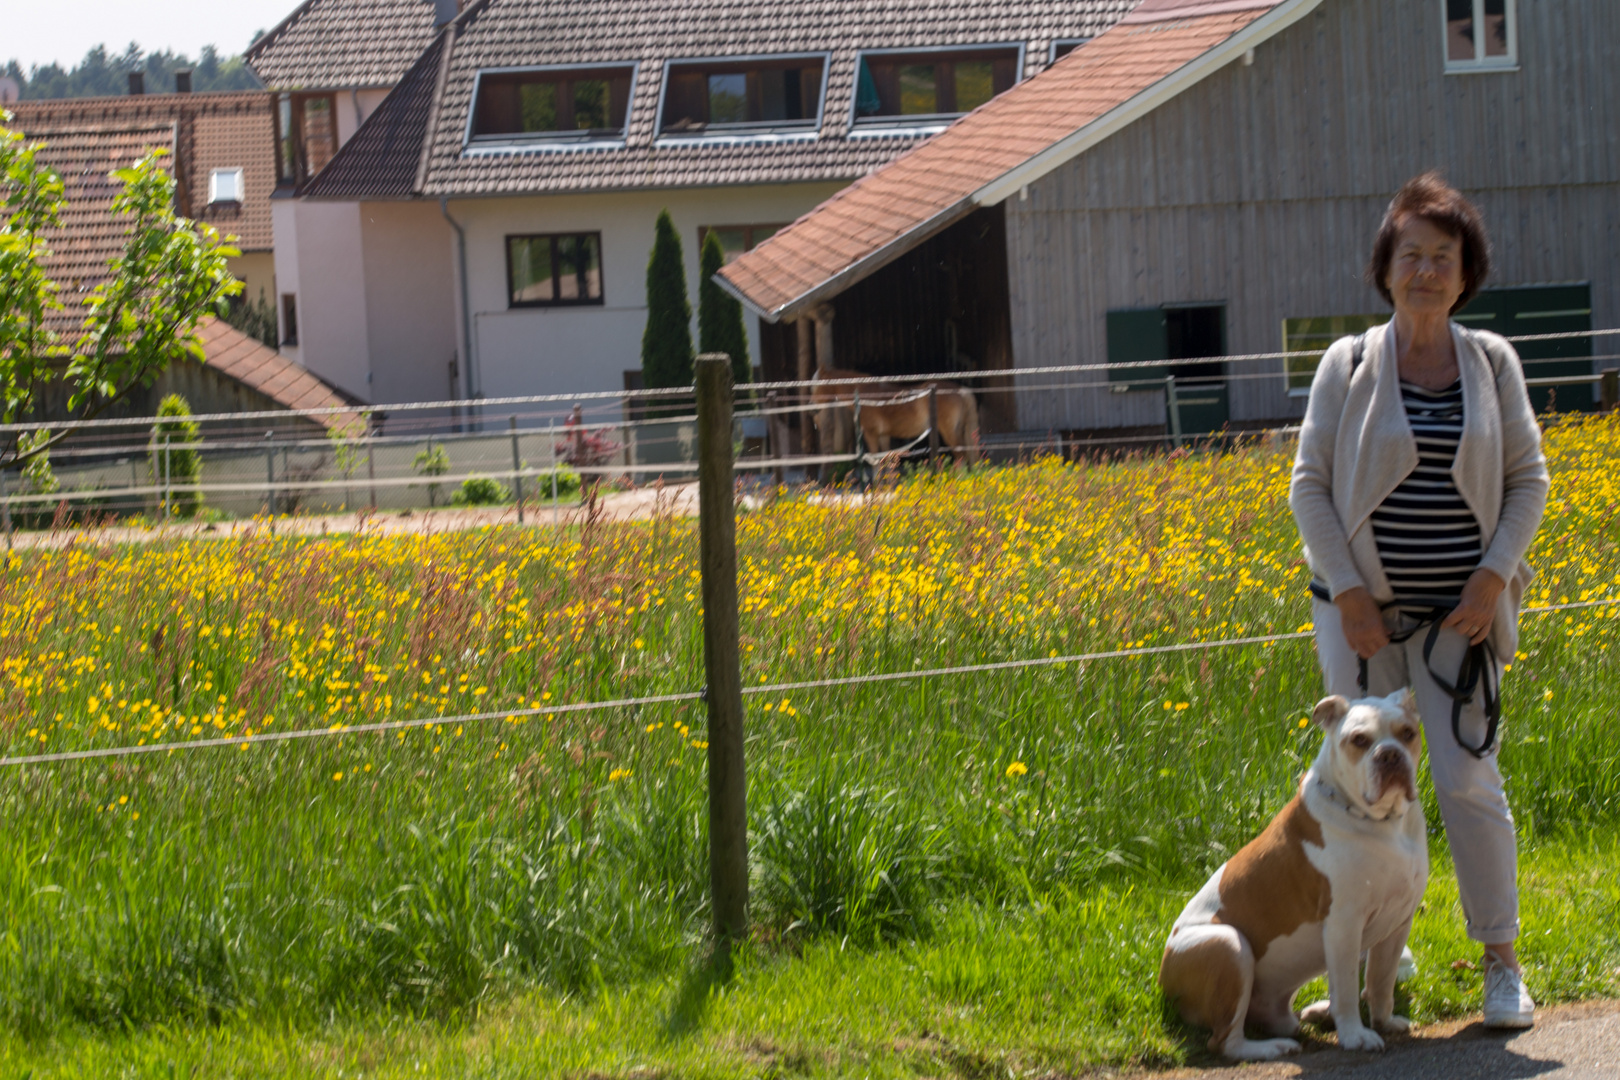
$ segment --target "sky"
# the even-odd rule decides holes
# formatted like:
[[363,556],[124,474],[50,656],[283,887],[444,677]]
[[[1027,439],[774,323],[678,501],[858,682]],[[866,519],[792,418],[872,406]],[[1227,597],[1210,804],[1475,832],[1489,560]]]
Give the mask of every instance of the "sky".
[[244,51],[256,31],[269,29],[288,14],[300,0],[0,0],[0,68],[8,60],[17,59],[24,69],[55,62],[68,69],[94,45],[105,44],[111,54],[121,53],[132,40],[148,51],[169,50],[195,58],[203,45],[214,44],[223,57]]

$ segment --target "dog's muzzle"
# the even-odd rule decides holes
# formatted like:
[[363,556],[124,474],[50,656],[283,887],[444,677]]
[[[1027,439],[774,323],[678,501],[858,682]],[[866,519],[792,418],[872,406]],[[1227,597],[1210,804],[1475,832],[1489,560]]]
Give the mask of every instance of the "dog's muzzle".
[[1385,745],[1375,751],[1372,758],[1374,788],[1380,800],[1391,787],[1399,787],[1409,801],[1416,801],[1417,797],[1413,765],[1406,754],[1395,746]]

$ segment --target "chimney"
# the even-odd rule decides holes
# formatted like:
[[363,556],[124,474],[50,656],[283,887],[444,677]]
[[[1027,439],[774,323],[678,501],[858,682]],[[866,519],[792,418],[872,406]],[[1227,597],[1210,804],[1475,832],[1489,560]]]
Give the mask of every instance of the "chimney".
[[458,0],[434,0],[435,12],[435,27],[442,26],[456,17],[460,6]]
[[188,69],[179,69],[174,74],[175,85],[174,89],[177,94],[188,94],[192,92],[192,71]]
[[144,94],[144,72],[137,70],[128,73],[128,80],[129,94],[132,96],[138,96]]

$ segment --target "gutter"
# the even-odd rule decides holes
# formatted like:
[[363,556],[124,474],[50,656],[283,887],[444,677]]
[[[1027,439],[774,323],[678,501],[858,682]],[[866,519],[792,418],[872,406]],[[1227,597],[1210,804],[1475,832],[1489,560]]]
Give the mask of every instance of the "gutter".
[[465,228],[448,213],[448,197],[440,195],[439,206],[443,217],[456,233],[457,241],[458,282],[460,295],[463,380],[464,396],[470,400],[479,396],[476,376],[467,271]]

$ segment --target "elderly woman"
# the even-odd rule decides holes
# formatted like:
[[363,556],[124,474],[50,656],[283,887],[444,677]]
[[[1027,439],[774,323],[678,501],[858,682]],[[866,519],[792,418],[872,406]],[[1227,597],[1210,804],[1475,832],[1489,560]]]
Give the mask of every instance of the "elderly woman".
[[1409,181],[1390,203],[1373,248],[1367,278],[1395,310],[1390,323],[1336,343],[1326,352],[1313,381],[1292,479],[1291,503],[1312,569],[1317,651],[1329,693],[1353,698],[1412,686],[1425,731],[1431,773],[1451,850],[1468,934],[1484,946],[1486,1027],[1530,1027],[1534,1010],[1513,946],[1519,931],[1515,831],[1496,757],[1499,680],[1516,647],[1518,604],[1532,573],[1523,558],[1542,518],[1549,480],[1519,358],[1502,337],[1462,328],[1449,318],[1477,292],[1489,271],[1489,251],[1479,212],[1432,172]]

